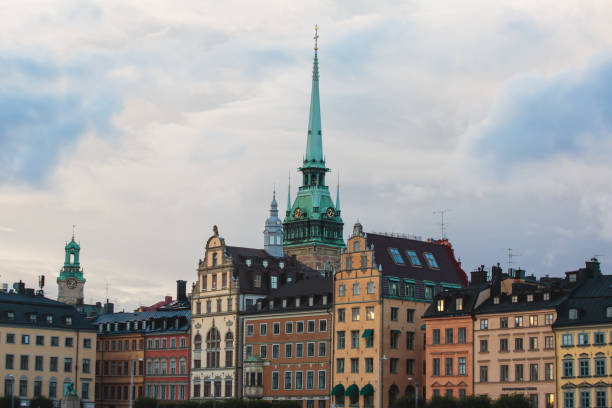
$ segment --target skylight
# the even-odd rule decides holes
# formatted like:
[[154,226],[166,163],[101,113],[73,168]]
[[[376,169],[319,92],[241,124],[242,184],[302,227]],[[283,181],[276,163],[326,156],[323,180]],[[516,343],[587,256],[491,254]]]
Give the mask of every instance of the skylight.
[[426,252],[425,251],[424,255],[428,263],[430,268],[437,269],[439,268],[439,266],[435,258],[432,253]]
[[392,256],[395,263],[400,265],[404,265],[405,263],[402,257],[397,248],[389,248],[389,250]]
[[415,251],[411,250],[407,250],[409,251],[406,251],[409,257],[410,263],[411,261],[412,266],[415,266],[419,267],[423,265],[422,264],[417,255]]

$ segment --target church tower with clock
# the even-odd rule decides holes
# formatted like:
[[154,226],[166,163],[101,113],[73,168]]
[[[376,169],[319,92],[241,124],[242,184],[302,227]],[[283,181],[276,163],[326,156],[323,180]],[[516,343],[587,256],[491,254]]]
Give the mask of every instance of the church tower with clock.
[[318,33],[316,30],[310,109],[306,151],[302,166],[299,169],[302,174],[302,183],[292,205],[290,192],[283,226],[283,244],[285,255],[295,255],[299,261],[315,269],[323,270],[338,269],[341,251],[345,246],[343,238],[343,223],[340,210],[339,191],[337,193],[336,203],[334,204],[326,182],[326,175],[330,170],[326,166],[322,145],[322,135],[319,90],[318,46],[317,48]]
[[60,271],[60,275],[57,279],[58,289],[58,301],[64,303],[78,306],[82,306],[84,302],[84,285],[86,281],[83,275],[83,270],[80,266],[79,258],[80,248],[76,241],[73,232],[72,239],[65,247],[65,260],[64,265]]

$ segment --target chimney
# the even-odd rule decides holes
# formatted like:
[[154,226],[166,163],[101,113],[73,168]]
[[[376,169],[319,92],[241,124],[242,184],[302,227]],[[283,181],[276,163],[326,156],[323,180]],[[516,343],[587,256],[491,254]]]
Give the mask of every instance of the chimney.
[[590,278],[597,277],[601,275],[600,265],[599,261],[595,258],[591,258],[591,260],[586,262],[585,278]]
[[177,280],[177,293],[176,298],[178,302],[183,302],[187,300],[186,291],[186,287],[187,281],[183,280]]
[[110,313],[114,313],[114,304],[109,302],[107,298],[107,302],[104,305],[104,313],[106,314]]
[[477,269],[479,270],[471,272],[471,278],[470,285],[473,286],[479,286],[487,282],[487,273],[485,269],[484,270],[484,265],[482,265]]

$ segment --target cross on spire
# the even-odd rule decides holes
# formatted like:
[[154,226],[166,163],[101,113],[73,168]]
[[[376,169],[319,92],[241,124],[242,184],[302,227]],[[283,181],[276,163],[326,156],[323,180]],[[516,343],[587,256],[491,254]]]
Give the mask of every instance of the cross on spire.
[[76,226],[74,223],[72,226],[72,240],[76,239],[75,238],[75,230]]
[[315,41],[315,43],[314,50],[317,51],[318,49],[318,37],[319,39],[318,30],[318,25],[315,25],[315,36],[313,37]]

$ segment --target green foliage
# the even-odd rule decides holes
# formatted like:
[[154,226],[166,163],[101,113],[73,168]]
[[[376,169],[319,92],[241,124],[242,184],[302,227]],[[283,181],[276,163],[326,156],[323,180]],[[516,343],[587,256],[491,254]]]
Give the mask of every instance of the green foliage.
[[0,408],[14,408],[12,407],[18,408],[20,405],[19,401],[17,398],[9,396],[4,396],[0,397]]
[[34,398],[30,400],[30,408],[54,408],[54,404],[52,400],[48,398],[43,396],[39,396]]
[[155,399],[153,398],[143,397],[135,400],[133,404],[133,408],[158,408],[158,406],[160,406],[159,402]]
[[493,405],[493,408],[530,408],[530,403],[528,399],[524,395],[518,394],[512,394],[514,395],[500,397]]
[[457,406],[457,401],[452,398],[446,397],[435,397],[431,399],[427,405],[427,408],[456,408]]
[[[201,401],[161,401],[151,398],[140,398],[134,402],[134,408],[222,408],[301,408],[300,401],[277,401],[255,400],[229,399],[218,399],[215,401],[208,399]],[[12,408],[10,407],[0,407],[1,408]],[[40,407],[47,408],[49,407]]]
[[[401,397],[395,400],[392,405],[392,408],[415,408],[415,399],[414,394],[410,394]],[[426,408],[426,403],[424,399],[419,398],[418,403],[418,408]]]
[[491,402],[489,398],[485,396],[469,396],[465,398],[457,401],[457,408],[491,408]]

